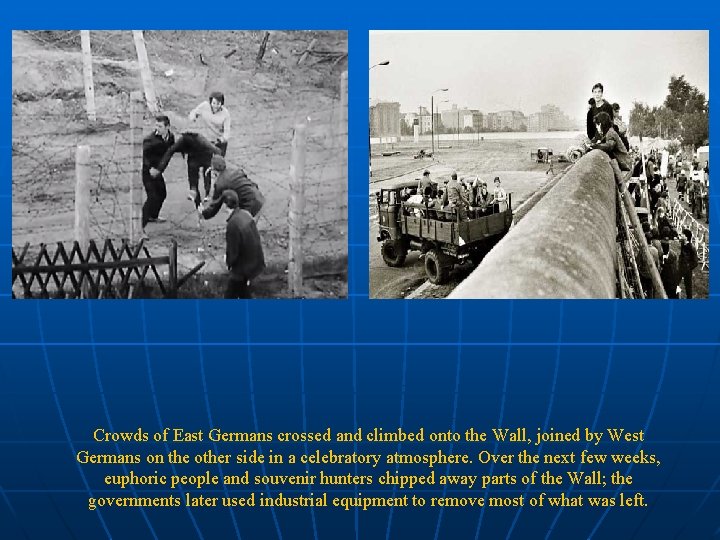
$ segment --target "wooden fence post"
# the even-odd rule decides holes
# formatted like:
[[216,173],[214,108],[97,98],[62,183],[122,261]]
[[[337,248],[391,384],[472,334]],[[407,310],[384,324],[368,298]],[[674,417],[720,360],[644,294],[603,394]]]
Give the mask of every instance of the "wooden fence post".
[[178,262],[177,255],[178,251],[177,250],[178,246],[176,240],[173,239],[169,251],[169,269],[168,273],[169,275],[168,298],[177,298],[178,282],[177,266]]
[[[74,239],[78,244],[84,258],[88,253],[90,230],[89,232],[90,213],[90,179],[91,175],[90,154],[90,147],[86,145],[77,146],[76,155],[76,175],[75,198],[75,216]],[[88,298],[89,286],[88,281],[84,279],[86,277],[81,271],[78,275],[80,286],[79,294],[83,298]]]
[[139,238],[141,231],[141,223],[140,223],[142,199],[142,152],[143,130],[143,113],[144,107],[142,95],[139,91],[133,91],[130,97],[130,118],[131,164],[129,178],[129,188],[130,208],[129,217],[130,221],[129,226],[129,236],[131,243],[135,243]]
[[90,32],[87,30],[80,30],[82,54],[84,88],[86,100],[86,108],[88,120],[92,122],[96,122],[96,109],[94,91],[92,65],[92,57],[90,39]]
[[262,42],[257,54],[256,59],[256,65],[260,65],[264,56],[266,49],[267,44],[270,36],[270,32],[265,32]]
[[[341,75],[340,92],[340,113],[338,118],[339,126],[338,133],[347,135],[349,133],[348,124],[348,71],[344,71]],[[345,140],[345,146],[347,146],[347,140]]]
[[295,126],[292,144],[292,154],[290,170],[290,204],[288,222],[289,220],[289,249],[288,282],[291,296],[298,297],[303,295],[303,254],[302,235],[304,223],[303,215],[305,203],[304,190],[304,173],[306,154],[306,127],[304,123]]
[[[348,193],[348,152],[349,136],[348,103],[348,71],[346,70],[341,74],[340,89],[340,109],[338,117],[338,126],[337,135],[340,139],[339,143],[340,157],[340,171],[342,180],[345,184],[341,187],[345,193]],[[342,206],[343,210],[340,218],[347,227],[348,220],[348,210],[349,202]]]
[[85,254],[88,247],[89,237],[90,179],[91,174],[90,159],[90,147],[86,145],[77,146],[76,155],[76,175],[75,198],[75,215],[74,238],[79,244]]
[[312,39],[305,51],[301,54],[297,62],[297,66],[301,64],[306,60],[317,43],[317,39]]
[[154,114],[157,114],[159,110],[148,58],[144,39],[143,32],[138,30],[133,30],[132,32],[138,59],[141,77],[143,86],[148,109]]

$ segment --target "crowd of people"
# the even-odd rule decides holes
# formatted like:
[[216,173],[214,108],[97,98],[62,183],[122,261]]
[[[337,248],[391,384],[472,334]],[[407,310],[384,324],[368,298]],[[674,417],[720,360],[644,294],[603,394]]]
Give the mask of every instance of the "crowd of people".
[[[228,281],[224,298],[250,298],[250,282],[260,274],[265,266],[262,245],[256,223],[257,218],[265,200],[257,184],[248,178],[243,170],[229,165],[225,159],[230,138],[231,116],[225,105],[224,95],[220,92],[212,92],[207,100],[202,102],[189,113],[187,117],[192,126],[177,135],[173,134],[168,115],[160,115],[155,118],[154,130],[143,139],[142,179],[146,194],[146,199],[142,209],[142,239],[148,239],[147,224],[167,221],[160,213],[167,194],[164,173],[174,155],[180,153],[187,162],[187,178],[190,191],[187,198],[193,202],[199,218],[212,219],[224,205],[227,209],[225,263],[228,269]],[[204,198],[200,194],[200,178],[203,178]]]
[[430,170],[425,170],[416,187],[404,188],[402,196],[406,210],[416,216],[446,221],[465,220],[484,216],[503,211],[507,209],[508,196],[499,177],[495,177],[493,182],[494,188],[491,194],[486,181],[482,181],[478,176],[458,178],[457,173],[453,171],[450,175],[436,181],[432,180]]
[[[638,149],[631,147],[627,138],[627,126],[622,120],[619,103],[611,104],[603,98],[604,88],[600,82],[592,87],[593,96],[588,102],[587,123],[588,149],[601,149],[609,155],[618,183],[623,181],[622,171],[632,171],[632,178],[646,178],[649,214],[642,224],[653,262],[659,273],[665,293],[668,298],[680,298],[682,282],[687,299],[693,298],[693,271],[699,264],[697,251],[694,245],[692,231],[687,228],[677,231],[671,218],[672,210],[668,200],[668,179],[675,179],[679,197],[690,204],[692,213],[698,220],[704,216],[709,224],[708,192],[709,180],[709,165],[683,159],[681,152],[667,160],[667,168],[661,167],[662,155],[657,149],[651,150],[644,160]],[[653,298],[659,293],[654,290],[650,268],[641,265],[639,269],[642,286],[646,297]],[[639,183],[631,182],[627,187],[637,206],[643,205],[643,194]],[[672,250],[673,242],[679,242],[679,251]]]

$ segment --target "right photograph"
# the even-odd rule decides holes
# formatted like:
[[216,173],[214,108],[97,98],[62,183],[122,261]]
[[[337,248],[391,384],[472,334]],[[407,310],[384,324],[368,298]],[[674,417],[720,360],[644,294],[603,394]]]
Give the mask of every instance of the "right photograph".
[[371,31],[369,41],[369,294],[372,299],[581,299],[708,299],[709,289],[709,34],[708,30],[578,31]]

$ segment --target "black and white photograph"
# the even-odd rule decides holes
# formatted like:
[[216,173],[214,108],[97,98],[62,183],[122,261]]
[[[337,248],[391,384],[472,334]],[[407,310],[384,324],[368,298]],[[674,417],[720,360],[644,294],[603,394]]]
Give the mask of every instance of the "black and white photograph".
[[370,31],[369,46],[369,289],[371,298],[448,298],[452,299],[515,298],[682,299],[709,298],[709,32],[704,30],[620,31],[393,31]]
[[12,297],[23,298],[341,298],[347,297],[348,135],[348,43],[346,31],[250,31],[32,30],[12,33]]

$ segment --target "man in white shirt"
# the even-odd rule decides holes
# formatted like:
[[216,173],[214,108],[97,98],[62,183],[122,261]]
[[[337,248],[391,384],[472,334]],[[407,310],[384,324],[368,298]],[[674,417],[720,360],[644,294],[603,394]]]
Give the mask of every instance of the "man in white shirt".
[[207,101],[203,101],[189,113],[188,118],[192,121],[199,119],[201,126],[201,134],[214,144],[219,148],[223,157],[226,155],[227,146],[230,135],[231,120],[229,111],[224,107],[224,95],[220,92],[212,92]]

